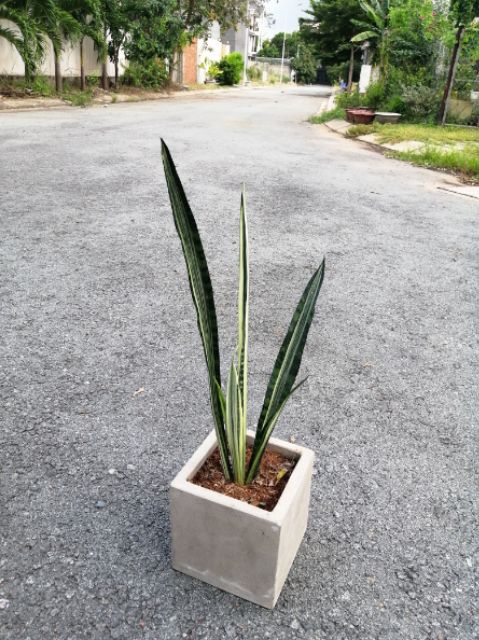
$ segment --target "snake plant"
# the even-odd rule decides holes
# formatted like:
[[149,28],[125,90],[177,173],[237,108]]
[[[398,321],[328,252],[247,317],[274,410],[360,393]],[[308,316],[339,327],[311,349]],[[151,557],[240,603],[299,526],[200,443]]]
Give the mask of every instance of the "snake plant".
[[239,280],[238,307],[238,338],[236,354],[231,363],[225,390],[222,385],[218,337],[218,327],[212,286],[207,262],[196,223],[168,148],[162,139],[162,157],[175,226],[181,242],[207,366],[211,405],[221,462],[226,480],[242,485],[251,483],[255,478],[272,432],[287,401],[305,380],[294,386],[314,312],[316,302],[324,277],[325,263],[324,258],[310,279],[299,301],[276,359],[266,392],[250,456],[247,461],[248,344],[249,288],[248,245],[247,221],[244,188],[241,196],[240,219]]

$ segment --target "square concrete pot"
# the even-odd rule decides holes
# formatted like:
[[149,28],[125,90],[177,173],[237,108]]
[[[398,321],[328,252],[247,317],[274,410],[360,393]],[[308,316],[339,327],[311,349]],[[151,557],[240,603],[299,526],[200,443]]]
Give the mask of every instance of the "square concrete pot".
[[[305,532],[308,518],[311,479],[314,456],[312,451],[294,444],[271,438],[268,448],[296,458],[298,460],[278,502],[273,511],[269,512],[241,501],[194,484],[190,481],[218,444],[213,431],[197,450],[171,483],[170,498],[172,540],[172,564],[175,569],[267,608],[273,608],[279,596]],[[248,432],[248,442],[252,443],[254,436],[253,432]]]

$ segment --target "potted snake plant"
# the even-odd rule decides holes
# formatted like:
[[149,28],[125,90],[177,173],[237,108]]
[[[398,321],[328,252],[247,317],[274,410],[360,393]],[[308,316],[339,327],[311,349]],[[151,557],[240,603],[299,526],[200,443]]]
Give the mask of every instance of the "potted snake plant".
[[324,277],[324,259],[310,279],[298,303],[275,362],[255,432],[248,429],[248,334],[249,300],[248,233],[244,190],[241,197],[240,220],[238,318],[238,339],[236,352],[230,364],[226,385],[222,382],[219,351],[217,320],[212,286],[207,263],[197,226],[169,150],[162,140],[162,156],[174,221],[182,246],[206,362],[214,429],[172,481],[170,489],[170,504],[172,547],[172,564],[175,569],[268,608],[274,607],[304,535],[308,518],[313,452],[304,447],[270,437],[286,402],[304,381],[295,384],[317,299]]

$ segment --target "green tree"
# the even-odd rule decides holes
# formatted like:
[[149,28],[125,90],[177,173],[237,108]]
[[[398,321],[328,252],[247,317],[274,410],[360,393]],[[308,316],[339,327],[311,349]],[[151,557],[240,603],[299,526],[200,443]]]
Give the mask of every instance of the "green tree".
[[438,115],[438,123],[444,124],[447,114],[447,109],[456,73],[461,46],[466,30],[474,27],[474,23],[479,16],[479,0],[453,0],[450,7],[455,29],[455,40],[450,61],[446,83]]
[[102,12],[108,36],[108,52],[110,59],[114,65],[114,70],[115,86],[118,86],[119,74],[119,62],[121,49],[127,37],[131,25],[139,14],[139,8],[138,3],[133,0],[102,0]]
[[257,53],[258,57],[282,58],[283,41],[284,39],[285,47],[285,58],[293,58],[297,53],[299,45],[301,40],[299,31],[288,34],[286,34],[286,38],[284,32],[277,33],[270,39],[264,41],[261,50]]
[[61,64],[60,62],[64,39],[75,39],[80,37],[82,29],[81,25],[63,5],[60,1],[52,0],[26,0],[25,4],[31,6],[33,15],[37,22],[42,33],[46,35],[50,40],[53,48],[55,71],[55,88],[60,93],[63,89],[63,81],[61,73]]
[[177,0],[137,0],[136,5],[136,17],[129,23],[127,36],[124,42],[124,48],[127,59],[140,63],[146,64],[154,60],[164,62],[171,59],[175,51],[186,44],[188,39],[185,35],[184,23],[180,14],[177,10]]
[[371,40],[375,43],[379,56],[379,67],[381,75],[386,79],[388,73],[390,38],[390,4],[389,0],[359,0],[359,4],[366,17],[361,20],[353,19],[352,22],[355,26],[363,30],[355,35],[351,39],[351,43],[361,43]]
[[300,19],[300,28],[301,40],[312,47],[316,57],[326,69],[335,68],[335,72],[340,68],[347,68],[350,62],[351,52],[351,39],[357,31],[352,23],[352,19],[361,19],[365,16],[357,0],[311,0],[310,8],[306,12],[308,18]]
[[172,71],[176,54],[195,38],[205,35],[213,21],[217,20],[225,28],[238,22],[245,14],[247,0],[131,0],[127,13],[129,19],[126,26],[120,21],[120,25],[115,33],[119,35],[112,43],[112,49],[117,50],[119,41],[123,36],[123,45],[127,59],[151,68],[153,62],[158,65],[165,65]]
[[104,19],[101,0],[61,0],[63,9],[73,17],[77,24],[77,29],[70,36],[74,41],[78,40],[80,56],[80,82],[81,90],[86,90],[86,84],[85,65],[84,56],[84,41],[85,37],[89,37],[93,42],[99,54],[99,57],[103,57],[106,51],[106,43],[103,29]]
[[31,80],[45,54],[45,45],[48,39],[52,44],[55,62],[55,82],[57,91],[62,91],[62,79],[60,71],[60,59],[64,37],[76,37],[81,31],[81,26],[59,0],[5,0],[0,10],[0,17],[8,19],[13,16],[13,21],[18,27],[22,35],[18,50],[25,64],[25,74],[27,81]]
[[296,80],[301,83],[310,84],[315,82],[317,75],[317,63],[312,47],[301,43],[298,47],[297,55],[292,58],[291,65],[296,73]]

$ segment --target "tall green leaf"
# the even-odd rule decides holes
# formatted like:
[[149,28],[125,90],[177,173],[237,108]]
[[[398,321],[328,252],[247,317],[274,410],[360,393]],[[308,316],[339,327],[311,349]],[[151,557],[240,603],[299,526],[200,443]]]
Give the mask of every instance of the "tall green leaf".
[[233,362],[232,362],[228,379],[226,395],[226,408],[225,412],[226,434],[229,451],[231,456],[233,475],[234,481],[240,485],[244,485],[245,475],[245,467],[246,463],[245,456],[246,432],[242,438],[242,408],[241,395],[239,385],[238,371]]
[[240,239],[238,303],[238,398],[240,405],[239,415],[240,417],[238,431],[238,456],[241,467],[239,478],[234,478],[243,485],[245,480],[247,421],[248,391],[248,336],[249,314],[249,272],[248,237],[245,190],[243,186],[243,192],[241,197],[240,218]]
[[243,406],[246,407],[247,401],[248,347],[249,300],[249,271],[248,248],[248,236],[246,210],[245,193],[244,188],[241,197],[240,218],[240,245],[239,268],[238,309],[238,363],[239,385],[243,398]]
[[305,378],[292,389],[286,396],[273,416],[269,420],[265,428],[260,442],[256,445],[256,449],[253,449],[246,479],[246,483],[248,484],[252,482],[257,472],[263,455],[266,449],[269,439],[284,408],[287,402],[295,392],[300,387],[306,382],[307,378]]
[[300,365],[306,341],[313,318],[316,301],[324,278],[325,261],[324,258],[321,264],[308,283],[294,313],[286,335],[281,346],[270,378],[258,424],[252,454],[247,477],[247,482],[251,481],[255,476],[261,460],[257,453],[263,450],[271,432],[270,426],[272,420],[275,423],[286,401],[293,391],[293,387]]
[[197,226],[175,166],[168,148],[162,139],[162,157],[175,226],[180,239],[186,264],[191,291],[197,314],[197,322],[203,345],[209,379],[211,406],[214,419],[218,443],[223,469],[226,479],[231,479],[231,469],[228,457],[228,453],[223,415],[218,389],[221,385],[221,375],[217,320],[212,286],[205,254]]
[[360,42],[364,42],[366,40],[371,39],[378,38],[380,34],[370,30],[359,33],[351,38],[351,42],[356,43]]

